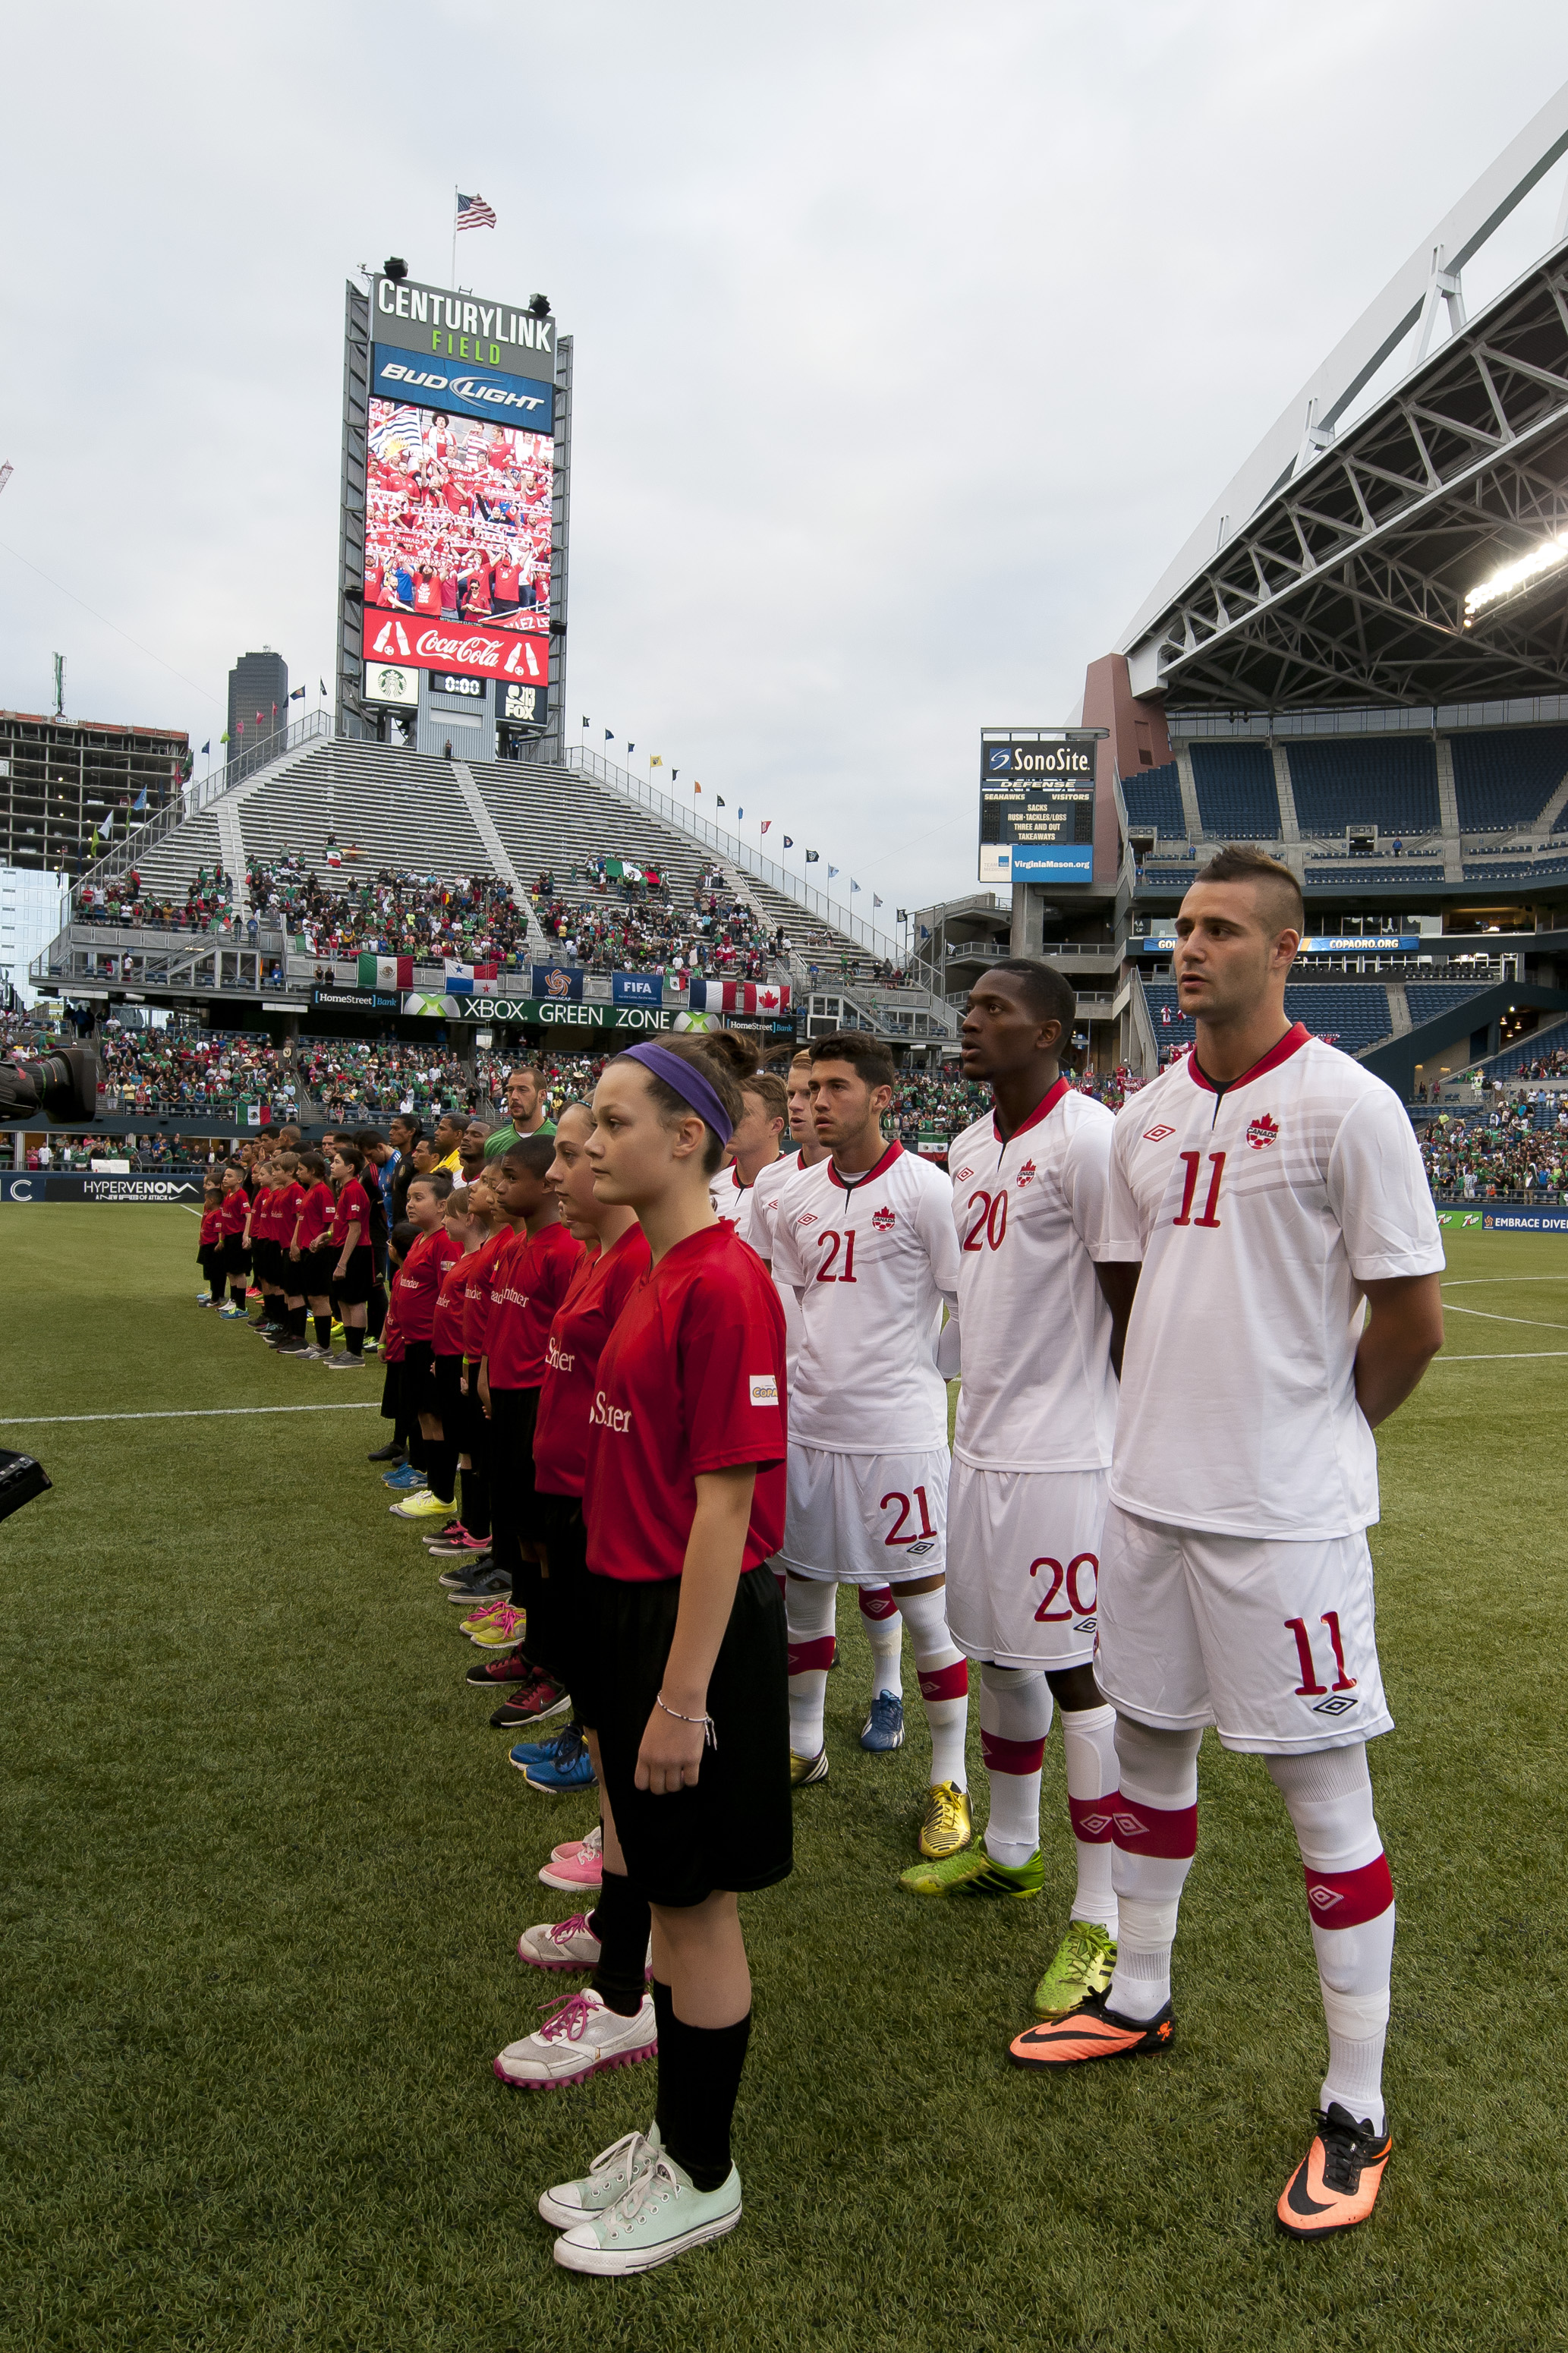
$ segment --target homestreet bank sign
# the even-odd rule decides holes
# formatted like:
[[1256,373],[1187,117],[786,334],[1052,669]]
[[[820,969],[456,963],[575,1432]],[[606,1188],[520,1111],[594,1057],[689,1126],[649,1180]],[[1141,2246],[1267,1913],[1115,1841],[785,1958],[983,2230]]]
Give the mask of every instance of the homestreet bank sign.
[[679,1009],[674,1007],[626,1005],[578,999],[518,998],[475,995],[458,998],[413,993],[404,997],[404,1015],[566,1028],[580,1030],[664,1032],[673,1029]]

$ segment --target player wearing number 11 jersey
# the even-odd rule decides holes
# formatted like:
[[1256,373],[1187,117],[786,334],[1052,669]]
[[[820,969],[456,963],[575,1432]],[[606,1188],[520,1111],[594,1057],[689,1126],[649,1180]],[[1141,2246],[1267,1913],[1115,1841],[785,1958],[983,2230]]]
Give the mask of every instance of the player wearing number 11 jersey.
[[1306,2238],[1352,2227],[1370,2215],[1390,2150],[1381,2084],[1394,1916],[1391,1879],[1373,1813],[1364,1743],[1390,1727],[1375,1645],[1368,1525],[1379,1516],[1374,1427],[1409,1396],[1442,1340],[1439,1232],[1410,1121],[1389,1088],[1284,1016],[1284,984],[1303,929],[1300,891],[1290,871],[1257,850],[1227,849],[1201,871],[1182,905],[1174,962],[1180,1003],[1197,1023],[1194,1052],[1126,1104],[1116,1124],[1101,1261],[1130,1308],[1100,1587],[1099,1682],[1116,1709],[1121,1774],[1111,1854],[1121,1937],[1111,1986],[1064,2021],[1017,2037],[1013,2057],[1041,2067],[1164,2048],[1173,2031],[1169,1970],[1180,1893],[1196,1846],[1196,1750],[1209,1724],[1226,1748],[1261,1755],[1291,1817],[1300,1851],[1330,2046],[1314,2140],[1277,2203],[1280,2227]]

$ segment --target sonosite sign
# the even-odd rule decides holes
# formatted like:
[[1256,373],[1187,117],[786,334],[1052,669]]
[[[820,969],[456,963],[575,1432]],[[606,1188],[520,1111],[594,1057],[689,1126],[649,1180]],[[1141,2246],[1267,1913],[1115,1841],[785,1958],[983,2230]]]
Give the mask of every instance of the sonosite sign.
[[524,307],[379,275],[372,279],[364,523],[363,651],[366,670],[395,666],[546,688],[549,675],[555,391],[555,321]]
[[1102,730],[987,729],[982,736],[978,878],[981,882],[1091,881],[1093,873],[1096,749]]

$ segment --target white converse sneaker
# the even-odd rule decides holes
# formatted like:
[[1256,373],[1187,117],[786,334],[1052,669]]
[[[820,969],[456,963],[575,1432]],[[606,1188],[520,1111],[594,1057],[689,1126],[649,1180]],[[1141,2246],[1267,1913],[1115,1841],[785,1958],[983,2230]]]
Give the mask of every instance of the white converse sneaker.
[[551,2089],[585,2081],[596,2073],[637,2063],[655,2055],[658,2047],[655,2014],[651,1998],[645,1996],[635,2017],[625,2017],[608,2008],[598,1994],[591,1989],[569,1996],[535,2032],[506,2046],[493,2063],[499,2078],[520,2088]]
[[540,2196],[537,2208],[542,2218],[558,2229],[569,2229],[622,2198],[638,2175],[655,2161],[661,2147],[657,2121],[646,2135],[635,2132],[626,2136],[593,2159],[588,2176],[550,2189]]
[[526,1929],[518,1941],[519,1957],[534,1967],[558,1971],[588,1970],[597,1967],[602,1952],[601,1941],[591,1930],[588,1915],[579,1912],[558,1923],[539,1925]]
[[554,2259],[566,2269],[601,2275],[625,2275],[643,2272],[731,2231],[742,2216],[741,2183],[733,2165],[725,2181],[713,2192],[698,2191],[683,2168],[663,2154],[654,2154],[651,2163],[639,2171],[618,2200],[564,2232],[555,2243]]

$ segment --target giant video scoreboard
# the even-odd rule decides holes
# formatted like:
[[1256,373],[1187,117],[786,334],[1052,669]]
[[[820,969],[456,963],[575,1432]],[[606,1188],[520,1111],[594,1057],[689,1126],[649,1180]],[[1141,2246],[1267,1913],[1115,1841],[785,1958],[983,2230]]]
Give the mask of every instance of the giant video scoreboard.
[[982,883],[1090,882],[1093,875],[1096,748],[1104,730],[1035,729],[986,729],[982,732],[978,879]]

